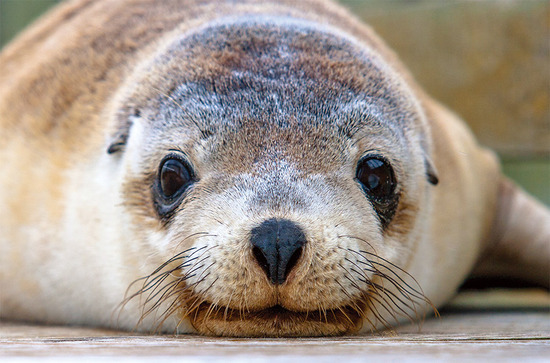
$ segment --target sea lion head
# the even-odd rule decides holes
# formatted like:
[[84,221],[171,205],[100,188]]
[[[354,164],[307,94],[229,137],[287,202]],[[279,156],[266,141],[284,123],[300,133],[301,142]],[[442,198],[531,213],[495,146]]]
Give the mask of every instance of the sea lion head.
[[302,20],[271,16],[257,16],[220,19],[183,34],[171,35],[165,46],[136,70],[115,102],[112,115],[117,129],[108,151],[124,165],[123,204],[133,216],[133,227],[151,267],[151,274],[135,286],[139,289],[128,298],[145,297],[144,315],[155,314],[160,324],[170,321],[191,326],[200,333],[233,336],[306,336],[343,334],[388,325],[394,317],[411,315],[425,301],[420,289],[406,272],[419,238],[427,226],[422,217],[428,207],[431,185],[437,181],[429,160],[429,145],[425,117],[410,87],[376,50],[333,28]]

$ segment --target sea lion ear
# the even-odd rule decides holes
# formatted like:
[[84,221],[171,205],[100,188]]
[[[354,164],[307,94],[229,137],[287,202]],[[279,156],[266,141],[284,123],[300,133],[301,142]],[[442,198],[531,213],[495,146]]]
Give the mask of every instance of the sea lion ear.
[[437,185],[439,182],[438,174],[434,164],[430,158],[426,155],[424,155],[424,159],[426,171],[426,175],[428,182],[432,184],[433,185]]
[[132,118],[128,118],[125,120],[119,122],[118,128],[112,137],[109,143],[109,147],[107,149],[107,154],[113,154],[119,152],[123,152],[127,143],[128,137],[129,137],[130,129],[133,123]]
[[107,153],[110,154],[116,153],[122,151],[124,151],[125,146],[127,141],[128,135],[123,133],[117,133],[112,139],[107,150]]

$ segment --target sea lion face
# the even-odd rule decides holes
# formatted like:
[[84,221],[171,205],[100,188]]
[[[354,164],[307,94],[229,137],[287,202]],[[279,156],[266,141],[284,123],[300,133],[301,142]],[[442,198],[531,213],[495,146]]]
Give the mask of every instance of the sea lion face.
[[405,83],[372,49],[333,29],[284,18],[258,17],[230,19],[214,23],[173,40],[137,73],[116,105],[121,125],[132,123],[123,157],[126,181],[123,191],[126,208],[135,216],[134,231],[144,239],[144,246],[152,272],[136,295],[148,296],[144,311],[159,309],[160,324],[166,319],[189,321],[196,330],[205,334],[244,336],[291,336],[344,334],[388,324],[388,316],[411,315],[422,298],[413,280],[404,271],[424,225],[417,222],[427,202],[424,117]]

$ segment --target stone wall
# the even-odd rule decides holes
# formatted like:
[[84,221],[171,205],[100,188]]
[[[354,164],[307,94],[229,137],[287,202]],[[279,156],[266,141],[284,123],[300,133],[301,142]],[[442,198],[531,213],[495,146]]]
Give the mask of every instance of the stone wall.
[[503,171],[546,203],[550,205],[550,1],[546,0],[341,0],[353,13],[371,25],[398,54],[417,79],[431,95],[459,114],[470,126],[481,142],[497,151],[503,161]]
[[402,0],[343,0],[345,4],[358,16],[372,25],[409,67],[417,79],[432,95],[457,112],[467,121],[483,143],[497,150],[504,158],[531,157],[548,157],[550,150],[550,3],[546,0],[487,0],[483,1],[429,0],[406,1]]

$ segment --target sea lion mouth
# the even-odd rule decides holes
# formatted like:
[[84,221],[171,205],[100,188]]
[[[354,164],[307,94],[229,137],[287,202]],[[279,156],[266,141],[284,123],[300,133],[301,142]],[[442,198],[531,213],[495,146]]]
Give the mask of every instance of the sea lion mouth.
[[360,307],[350,305],[335,309],[298,312],[289,310],[279,305],[256,311],[237,310],[204,302],[189,316],[192,324],[199,333],[207,335],[241,337],[277,337],[332,336],[356,333],[361,328],[363,315]]

